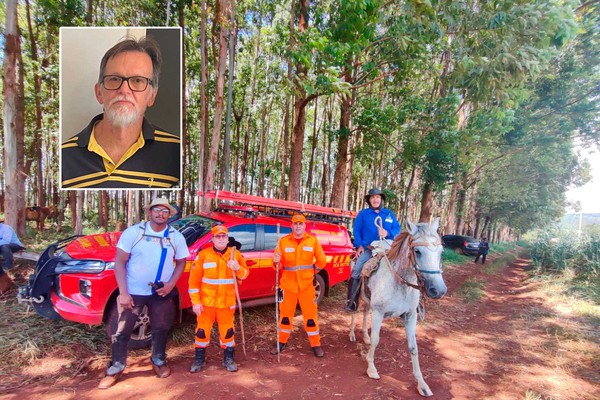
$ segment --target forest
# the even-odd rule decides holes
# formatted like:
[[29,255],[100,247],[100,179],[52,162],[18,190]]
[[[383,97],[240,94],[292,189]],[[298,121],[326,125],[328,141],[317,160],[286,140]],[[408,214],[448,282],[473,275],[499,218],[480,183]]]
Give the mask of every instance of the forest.
[[[372,186],[384,189],[388,205],[401,220],[425,221],[441,216],[441,232],[477,236],[486,233],[493,241],[512,240],[527,231],[560,219],[566,207],[565,191],[590,180],[589,166],[578,158],[579,149],[599,146],[600,66],[600,1],[566,0],[397,0],[162,0],[8,0],[0,5],[2,32],[2,116],[0,193],[5,221],[21,235],[25,232],[25,206],[53,206],[58,210],[58,227],[69,223],[77,234],[87,225],[111,229],[119,220],[130,224],[142,218],[143,205],[158,194],[179,205],[185,215],[211,207],[198,193],[218,189],[358,211],[364,206],[363,196]],[[61,190],[58,177],[60,141],[59,30],[67,26],[180,26],[183,34],[182,87],[183,180],[179,191],[108,190]]]

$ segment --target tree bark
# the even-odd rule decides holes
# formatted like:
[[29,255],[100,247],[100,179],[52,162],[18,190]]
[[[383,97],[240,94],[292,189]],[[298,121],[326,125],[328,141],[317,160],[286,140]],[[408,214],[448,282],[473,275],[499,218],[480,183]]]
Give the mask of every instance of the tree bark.
[[[206,93],[206,88],[208,84],[208,72],[206,58],[207,53],[206,38],[206,27],[207,13],[206,0],[201,0],[201,25],[200,29],[201,73],[200,105],[201,109],[200,122],[200,133],[198,155],[199,153],[198,170],[198,191],[204,191],[204,173],[205,147],[206,139],[208,136],[208,103]],[[198,206],[198,210],[201,210],[205,208],[204,204],[205,202],[204,198],[199,198]]]
[[[349,158],[348,152],[350,137],[350,124],[352,96],[343,96],[340,105],[340,121],[338,134],[337,153],[337,158],[332,191],[331,196],[331,203],[333,207],[339,208],[343,208],[346,195],[345,190],[347,178],[347,170]],[[344,81],[348,82],[351,80],[350,71],[347,67],[343,73]]]
[[223,189],[228,191],[230,190],[231,160],[231,136],[230,129],[231,125],[232,103],[232,93],[235,74],[235,44],[237,41],[237,30],[233,23],[235,16],[235,4],[232,0],[232,25],[229,34],[229,40],[228,44],[229,56],[228,87],[227,99],[226,120],[224,136],[223,157],[221,164],[221,176],[223,184]]
[[[186,68],[185,45],[185,38],[182,34],[181,40],[182,70],[182,83],[181,81],[182,89],[181,93],[182,97],[182,120],[181,143],[183,143],[182,150],[181,168],[182,172],[180,185],[181,189],[177,193],[177,198],[176,203],[184,216],[184,203],[187,179],[185,179],[187,162],[187,146],[188,142],[187,137],[187,118],[186,95]],[[185,9],[185,2],[179,2],[178,7],[178,21],[179,25],[182,29],[182,32],[185,32],[185,21],[184,17]]]
[[[33,71],[34,81],[34,90],[35,126],[33,134],[33,138],[30,149],[28,152],[28,159],[25,166],[25,172],[29,175],[34,159],[38,161],[35,168],[34,190],[36,193],[36,204],[42,206],[46,206],[46,196],[45,183],[43,178],[42,163],[42,147],[41,142],[42,120],[42,112],[40,96],[41,90],[41,78],[37,68]],[[39,65],[37,45],[36,38],[31,21],[31,17],[29,0],[25,0],[26,7],[27,21],[31,50],[31,57],[34,66]]]
[[[287,199],[293,201],[299,201],[301,189],[302,161],[304,139],[306,118],[306,107],[312,98],[306,96],[306,92],[301,83],[307,78],[307,67],[301,62],[296,63],[296,70],[294,82],[296,97],[294,103],[294,123],[292,131],[290,155],[289,189]],[[299,0],[297,4],[299,13],[298,24],[297,28],[299,32],[305,33],[309,26],[309,12],[310,0]]]
[[4,111],[4,141],[5,195],[4,200],[5,220],[6,224],[12,227],[19,236],[25,236],[25,192],[23,172],[24,115],[23,70],[19,33],[17,5],[17,0],[7,0],[6,7],[6,15],[4,52],[3,85]]
[[419,218],[419,222],[425,222],[429,223],[433,214],[433,202],[434,194],[433,189],[431,183],[426,182],[423,187],[421,202],[421,210]]
[[[223,113],[224,107],[224,87],[225,73],[227,62],[227,38],[230,24],[232,23],[231,6],[228,0],[220,0],[221,7],[215,7],[216,10],[222,9],[222,16],[216,12],[215,18],[213,23],[220,23],[219,34],[219,49],[217,65],[217,72],[215,92],[213,120],[212,137],[210,145],[209,159],[207,164],[204,189],[207,191],[215,189],[215,178],[219,148]],[[203,207],[203,211],[208,211],[210,207],[208,202],[204,202]]]

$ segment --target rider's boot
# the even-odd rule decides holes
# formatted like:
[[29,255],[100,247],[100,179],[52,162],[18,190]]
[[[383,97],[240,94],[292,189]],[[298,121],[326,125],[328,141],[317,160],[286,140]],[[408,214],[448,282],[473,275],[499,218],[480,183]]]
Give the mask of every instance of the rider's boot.
[[348,284],[347,300],[345,305],[344,310],[350,312],[354,312],[358,309],[358,305],[360,296],[360,290],[361,278],[350,278]]

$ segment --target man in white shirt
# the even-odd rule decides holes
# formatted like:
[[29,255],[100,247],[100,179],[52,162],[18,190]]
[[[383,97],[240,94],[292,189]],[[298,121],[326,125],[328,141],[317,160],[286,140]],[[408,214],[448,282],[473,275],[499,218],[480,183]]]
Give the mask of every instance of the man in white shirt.
[[116,383],[126,366],[128,344],[135,324],[144,307],[148,308],[152,330],[152,350],[151,363],[157,376],[164,379],[170,375],[170,369],[166,362],[166,346],[167,336],[175,317],[175,305],[172,298],[178,294],[173,290],[185,267],[186,258],[190,255],[185,239],[181,233],[168,225],[167,220],[177,211],[163,198],[157,198],[145,207],[149,220],[133,226],[125,230],[119,239],[115,261],[115,276],[119,289],[117,300],[119,311],[119,321],[117,331],[112,338],[112,361],[98,387],[100,389],[107,389]]

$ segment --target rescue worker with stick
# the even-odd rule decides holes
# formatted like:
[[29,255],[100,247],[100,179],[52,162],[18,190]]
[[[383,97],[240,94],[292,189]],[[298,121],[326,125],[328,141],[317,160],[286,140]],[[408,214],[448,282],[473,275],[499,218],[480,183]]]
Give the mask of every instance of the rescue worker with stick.
[[235,339],[234,334],[234,316],[236,308],[236,302],[235,279],[243,280],[247,278],[250,273],[242,254],[233,247],[228,247],[229,240],[227,227],[219,224],[211,229],[213,246],[205,249],[200,252],[189,276],[189,293],[194,312],[197,316],[197,325],[195,335],[195,359],[190,369],[191,373],[199,372],[205,364],[205,351],[210,342],[211,331],[215,320],[218,325],[220,345],[224,350],[223,366],[230,372],[236,372],[238,368],[234,360]]
[[321,346],[318,321],[317,317],[318,311],[315,294],[315,276],[326,264],[326,257],[322,247],[316,237],[306,233],[306,218],[300,214],[295,214],[292,218],[292,232],[280,239],[274,252],[273,260],[275,264],[280,263],[281,268],[280,290],[284,298],[279,305],[279,338],[275,348],[271,353],[275,355],[284,350],[292,331],[292,322],[298,302],[299,302],[304,321],[304,327],[309,339],[311,347],[315,356],[324,357],[324,352]]

